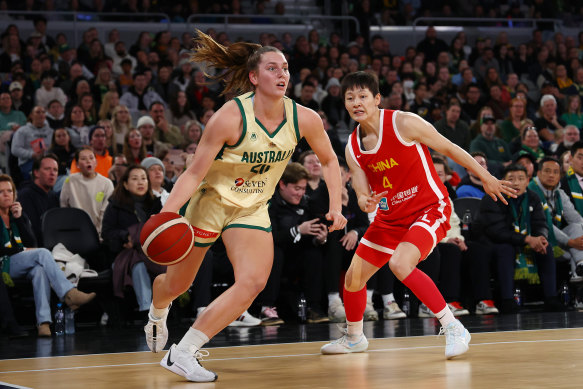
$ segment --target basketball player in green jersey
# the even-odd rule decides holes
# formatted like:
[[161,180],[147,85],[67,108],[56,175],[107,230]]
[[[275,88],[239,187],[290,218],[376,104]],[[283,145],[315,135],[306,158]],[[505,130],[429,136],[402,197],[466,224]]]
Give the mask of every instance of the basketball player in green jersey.
[[162,211],[175,213],[190,199],[186,214],[195,231],[195,246],[185,260],[168,268],[166,273],[157,277],[153,284],[153,301],[145,331],[148,345],[153,352],[161,352],[168,339],[166,320],[170,303],[191,286],[206,252],[215,240],[221,235],[234,270],[235,283],[204,310],[179,343],[172,346],[160,363],[163,367],[191,381],[204,382],[217,380],[217,375],[200,366],[201,347],[246,310],[266,284],[273,263],[273,241],[267,205],[299,139],[304,136],[321,161],[330,197],[329,211],[325,217],[332,222],[330,232],[345,227],[346,220],[341,213],[341,176],[337,159],[317,113],[294,102],[285,96],[290,77],[286,58],[277,48],[242,42],[225,47],[199,31],[192,62],[204,62],[227,71],[216,79],[226,80],[225,91],[251,91],[228,102],[213,115],[206,127],[191,164],[177,181]]

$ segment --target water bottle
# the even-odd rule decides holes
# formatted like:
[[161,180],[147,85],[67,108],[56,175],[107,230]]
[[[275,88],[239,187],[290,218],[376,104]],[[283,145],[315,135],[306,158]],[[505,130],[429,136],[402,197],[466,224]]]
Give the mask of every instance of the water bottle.
[[307,308],[307,304],[303,293],[301,293],[298,300],[298,319],[300,323],[306,323],[307,319],[306,314]]
[[565,281],[562,286],[560,295],[561,297],[561,301],[565,307],[570,305],[570,293],[568,284]]
[[522,306],[522,293],[520,288],[518,287],[516,287],[514,291],[514,299],[515,301],[517,306],[520,307]]
[[64,312],[62,307],[62,303],[58,303],[57,305],[57,309],[55,313],[55,334],[58,336],[63,335],[65,330],[65,317]]
[[74,334],[75,332],[75,312],[69,308],[65,308],[65,333],[68,334]]
[[471,212],[468,208],[464,213],[462,219],[462,236],[467,240],[470,238],[471,226],[472,219]]
[[410,315],[410,295],[408,291],[406,290],[403,295],[402,307],[402,311],[408,316]]

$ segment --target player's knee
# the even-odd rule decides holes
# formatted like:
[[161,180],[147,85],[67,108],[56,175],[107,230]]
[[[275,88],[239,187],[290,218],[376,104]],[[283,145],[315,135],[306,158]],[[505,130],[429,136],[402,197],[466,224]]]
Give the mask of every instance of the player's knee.
[[167,282],[165,286],[167,291],[171,296],[175,296],[175,297],[179,296],[185,292],[190,288],[191,284],[190,282],[182,281],[175,281],[177,282],[168,283]]
[[355,279],[353,270],[349,269],[346,274],[344,286],[347,291],[352,292],[356,292],[361,290],[365,287],[365,283],[364,281],[359,279]]
[[264,289],[267,282],[268,277],[264,277],[260,275],[253,277],[248,277],[242,280],[235,282],[240,285],[242,290],[249,294],[249,296],[255,297]]
[[415,265],[411,263],[407,259],[400,256],[393,256],[389,262],[389,266],[391,270],[399,280],[403,280],[407,275],[411,273]]

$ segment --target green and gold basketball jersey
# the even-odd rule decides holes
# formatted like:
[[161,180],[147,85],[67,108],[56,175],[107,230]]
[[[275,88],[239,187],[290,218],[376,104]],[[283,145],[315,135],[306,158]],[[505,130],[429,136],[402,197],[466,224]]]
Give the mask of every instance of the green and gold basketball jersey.
[[203,185],[212,187],[221,196],[223,204],[245,208],[267,202],[271,198],[287,164],[300,138],[296,102],[284,96],[285,117],[282,122],[271,135],[254,114],[253,101],[254,92],[250,92],[234,98],[242,114],[243,126],[241,137],[235,145],[225,145],[217,156],[205,178]]

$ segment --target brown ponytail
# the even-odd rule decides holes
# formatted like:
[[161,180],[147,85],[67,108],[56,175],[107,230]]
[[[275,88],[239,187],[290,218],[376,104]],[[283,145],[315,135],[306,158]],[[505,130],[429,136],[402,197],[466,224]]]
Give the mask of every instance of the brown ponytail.
[[269,46],[262,46],[258,44],[245,42],[239,42],[232,44],[227,47],[216,42],[213,38],[197,29],[196,28],[197,37],[193,39],[194,43],[194,51],[190,58],[190,62],[204,62],[213,67],[225,70],[219,74],[214,76],[210,75],[205,72],[206,76],[215,81],[225,81],[225,87],[222,95],[231,91],[236,92],[247,92],[253,90],[254,86],[250,81],[248,75],[250,71],[256,70],[261,58],[262,54],[268,52],[281,52],[277,48]]

